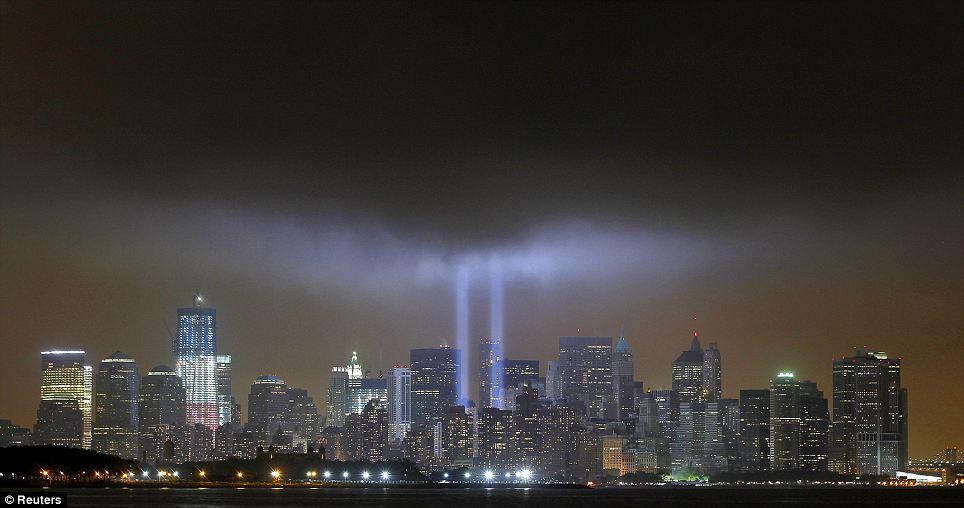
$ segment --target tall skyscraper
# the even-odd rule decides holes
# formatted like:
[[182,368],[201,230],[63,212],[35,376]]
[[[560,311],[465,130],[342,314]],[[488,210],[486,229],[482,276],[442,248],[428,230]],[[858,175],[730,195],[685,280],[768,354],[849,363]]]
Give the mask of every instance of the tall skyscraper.
[[416,349],[410,350],[412,414],[413,424],[433,423],[442,417],[447,407],[456,404],[459,392],[458,379],[458,369],[461,362],[461,351],[447,346],[442,346],[438,348]]
[[232,376],[231,355],[216,355],[217,402],[218,406],[218,422],[219,426],[232,422],[233,412],[233,407],[235,403],[232,393]]
[[634,412],[634,369],[633,354],[624,336],[624,331],[621,329],[619,338],[616,343],[613,353],[612,365],[613,379],[613,388],[615,401],[613,405],[614,415],[617,419],[626,419]]
[[770,435],[770,390],[740,390],[739,412],[740,418],[739,430],[740,434],[740,469],[746,472],[761,472],[769,470],[770,453],[769,449]]
[[186,392],[186,423],[190,426],[201,424],[209,428],[212,433],[216,433],[219,421],[218,390],[216,371],[216,309],[203,306],[203,300],[200,295],[195,295],[193,307],[178,309],[178,329],[174,347],[177,374],[183,381]]
[[703,398],[707,401],[717,401],[722,397],[721,370],[722,365],[721,354],[715,342],[711,342],[708,348],[704,351],[703,370]]
[[387,380],[383,378],[363,378],[358,380],[357,386],[349,387],[348,413],[361,413],[371,400],[378,400],[385,409],[388,405],[388,393]]
[[370,399],[360,413],[360,459],[375,462],[384,460],[388,442],[388,413],[384,401],[377,399]]
[[[85,448],[91,448],[92,422],[92,387],[93,381],[92,368],[85,364],[86,356],[84,351],[46,351],[41,353],[42,365],[41,401],[59,400],[75,400],[83,420],[81,446]],[[53,418],[59,415],[67,415],[69,409],[59,410],[71,404],[58,404],[56,411],[45,411],[46,416]]]
[[473,462],[473,446],[475,439],[474,432],[475,426],[472,412],[467,412],[465,406],[455,405],[447,407],[442,417],[434,425],[435,462],[441,467],[447,468],[454,467],[471,467]]
[[161,458],[166,438],[175,429],[179,429],[183,433],[185,428],[186,414],[186,393],[181,379],[172,368],[164,365],[155,366],[141,381],[139,397],[138,412],[140,458],[152,461]]
[[77,399],[71,398],[52,399],[41,400],[37,413],[37,418],[33,434],[33,442],[38,445],[61,446],[79,448],[83,446],[84,428],[84,417]]
[[111,355],[100,362],[96,378],[96,391],[92,437],[92,446],[94,450],[128,459],[134,460],[138,458],[138,420],[139,372],[135,362],[120,351],[116,351]]
[[260,445],[267,447],[271,442],[272,438],[287,420],[289,404],[288,388],[282,378],[270,376],[259,376],[251,386],[248,401],[248,420],[245,428],[254,434]]
[[562,397],[570,401],[582,401],[586,406],[590,417],[605,417],[608,408],[613,402],[612,337],[559,337],[559,348],[560,390]]
[[562,398],[561,391],[561,381],[559,369],[559,364],[558,360],[551,360],[547,362],[546,388],[548,399],[554,401]]
[[348,413],[349,381],[349,373],[347,368],[335,366],[331,370],[330,381],[328,391],[327,401],[326,422],[326,427],[343,427],[345,424],[345,418]]
[[511,411],[491,407],[479,409],[477,430],[478,440],[478,461],[481,467],[496,469],[505,469],[511,467],[513,433],[514,426],[513,415]]
[[828,467],[828,442],[829,420],[828,401],[813,381],[802,381],[800,396],[800,438],[799,469],[806,471],[826,471]]
[[480,342],[479,357],[479,384],[480,388],[479,397],[479,408],[493,407],[492,399],[494,394],[498,394],[501,388],[500,383],[501,378],[498,371],[502,361],[500,339],[496,338],[487,338],[483,337]]
[[411,370],[408,366],[396,365],[388,371],[388,399],[389,433],[390,439],[397,441],[403,441],[406,434],[411,427],[412,420],[411,411]]
[[831,469],[841,473],[860,474],[894,475],[906,464],[907,436],[906,390],[902,388],[900,379],[901,363],[899,358],[888,358],[887,353],[857,350],[854,356],[833,361],[833,415],[830,457]]
[[348,383],[349,388],[357,388],[364,376],[364,372],[362,367],[359,362],[357,352],[353,351],[349,363],[346,367],[349,382]]
[[314,448],[319,442],[320,435],[319,420],[319,412],[312,398],[306,389],[288,387],[287,391],[288,399],[288,407],[286,413],[286,420],[283,426],[283,431],[291,435],[291,445],[290,452],[299,453],[305,453],[310,448]]
[[505,409],[509,409],[515,406],[515,398],[521,391],[520,387],[525,386],[536,387],[540,384],[539,367],[539,360],[513,359],[503,359],[501,363],[501,381],[498,386],[494,388],[493,395],[494,399],[493,406]]
[[689,350],[682,352],[674,362],[672,368],[672,389],[677,393],[680,402],[699,403],[704,401],[704,394],[703,390],[704,382],[703,372],[704,368],[704,353],[697,334],[694,334]]
[[795,380],[792,372],[781,372],[770,384],[770,464],[771,470],[780,471],[799,469],[800,425],[800,383]]

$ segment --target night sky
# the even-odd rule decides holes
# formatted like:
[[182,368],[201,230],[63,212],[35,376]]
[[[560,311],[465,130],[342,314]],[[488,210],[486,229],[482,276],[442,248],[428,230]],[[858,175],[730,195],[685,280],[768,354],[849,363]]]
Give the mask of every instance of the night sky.
[[964,446],[963,330],[964,320],[964,10],[959,3],[529,3],[154,3],[14,2],[0,1],[0,417],[32,427],[39,396],[41,349],[85,348],[92,366],[118,348],[136,358],[143,373],[158,363],[173,364],[166,327],[197,290],[218,310],[219,350],[235,356],[234,392],[243,406],[254,377],[271,373],[308,390],[323,409],[329,369],[357,351],[366,370],[408,361],[408,349],[454,342],[454,275],[459,265],[470,269],[472,345],[489,330],[487,262],[497,256],[505,270],[505,346],[508,357],[552,359],[561,334],[617,334],[621,324],[635,353],[637,378],[653,388],[670,385],[670,363],[691,341],[695,314],[702,341],[720,344],[725,395],[736,397],[740,388],[764,388],[780,370],[792,370],[831,394],[831,361],[862,345],[903,358],[903,383],[909,389],[911,456],[929,456],[948,445]]

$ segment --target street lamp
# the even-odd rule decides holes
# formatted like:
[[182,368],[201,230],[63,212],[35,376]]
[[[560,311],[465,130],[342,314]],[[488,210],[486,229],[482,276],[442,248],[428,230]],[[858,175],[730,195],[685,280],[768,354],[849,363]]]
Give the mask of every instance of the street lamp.
[[272,470],[270,474],[272,478],[277,479],[279,478],[281,473],[280,472],[279,470]]
[[486,481],[490,481],[493,480],[494,476],[494,472],[490,470],[486,470],[483,475],[483,476]]
[[388,480],[390,477],[390,473],[387,471],[382,471],[380,476],[382,480]]

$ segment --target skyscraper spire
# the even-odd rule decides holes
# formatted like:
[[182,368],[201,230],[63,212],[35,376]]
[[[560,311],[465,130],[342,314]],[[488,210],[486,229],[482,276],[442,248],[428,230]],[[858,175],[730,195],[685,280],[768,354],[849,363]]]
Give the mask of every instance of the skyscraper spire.
[[702,348],[698,337],[698,333],[694,331],[694,335],[691,343],[690,350],[693,351],[702,351]]

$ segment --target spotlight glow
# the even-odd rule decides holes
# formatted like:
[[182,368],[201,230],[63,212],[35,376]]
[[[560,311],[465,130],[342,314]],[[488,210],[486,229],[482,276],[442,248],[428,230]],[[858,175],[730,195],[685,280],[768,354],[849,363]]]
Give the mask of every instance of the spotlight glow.
[[485,480],[490,481],[494,478],[495,475],[493,471],[489,470],[488,470],[484,472],[483,476]]

